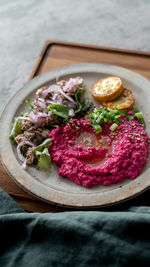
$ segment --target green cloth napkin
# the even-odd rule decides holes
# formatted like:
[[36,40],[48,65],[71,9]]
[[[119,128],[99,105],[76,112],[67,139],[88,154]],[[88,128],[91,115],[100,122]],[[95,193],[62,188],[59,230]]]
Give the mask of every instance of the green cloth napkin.
[[83,266],[150,266],[150,207],[133,207],[126,211],[122,212],[82,211],[55,213],[30,213],[24,212],[2,189],[0,192],[0,266],[21,267],[29,267],[72,266],[78,267]]

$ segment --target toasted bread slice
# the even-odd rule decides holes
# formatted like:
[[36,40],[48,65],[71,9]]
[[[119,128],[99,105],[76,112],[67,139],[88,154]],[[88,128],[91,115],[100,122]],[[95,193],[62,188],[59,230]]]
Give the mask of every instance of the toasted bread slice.
[[125,88],[120,96],[114,100],[110,102],[111,101],[106,102],[102,102],[102,105],[111,109],[118,108],[118,110],[131,109],[132,109],[133,106],[135,101],[134,97],[131,90]]
[[123,85],[121,79],[118,77],[109,77],[102,79],[96,82],[91,89],[92,96],[97,100],[100,101],[108,101],[113,100],[119,96],[123,91]]

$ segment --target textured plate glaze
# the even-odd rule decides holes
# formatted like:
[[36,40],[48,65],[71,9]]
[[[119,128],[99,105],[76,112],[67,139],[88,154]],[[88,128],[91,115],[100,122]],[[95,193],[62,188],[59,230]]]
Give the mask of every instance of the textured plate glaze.
[[26,171],[22,167],[16,156],[16,146],[12,145],[9,139],[10,130],[15,116],[19,116],[20,112],[24,112],[29,109],[25,103],[26,98],[34,99],[35,91],[39,88],[47,84],[51,84],[55,82],[56,77],[66,79],[70,77],[74,77],[79,76],[83,77],[87,89],[85,95],[88,98],[93,100],[89,92],[90,86],[97,80],[110,75],[118,76],[122,79],[124,87],[132,89],[136,100],[136,104],[142,111],[146,120],[148,134],[150,135],[150,125],[148,121],[150,117],[150,82],[145,78],[138,74],[123,68],[110,65],[96,64],[76,64],[53,70],[35,78],[27,84],[14,95],[7,105],[1,117],[0,126],[1,130],[0,137],[0,153],[2,162],[10,176],[25,190],[43,200],[55,204],[68,207],[89,208],[110,205],[123,201],[135,196],[149,188],[150,184],[150,162],[149,158],[147,164],[143,170],[142,174],[133,181],[126,179],[122,182],[118,184],[105,187],[101,185],[96,186],[90,189],[87,189],[75,184],[71,181],[65,178],[59,177],[57,173],[57,168],[53,163],[51,170],[47,172],[40,171],[33,167],[28,167]]

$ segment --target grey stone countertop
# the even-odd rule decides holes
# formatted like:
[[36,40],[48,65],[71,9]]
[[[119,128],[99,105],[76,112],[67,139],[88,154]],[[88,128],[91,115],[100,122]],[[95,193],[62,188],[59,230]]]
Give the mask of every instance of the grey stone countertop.
[[28,0],[24,1],[16,0],[0,0],[0,61],[0,76],[1,80],[0,87],[0,113],[13,93],[24,85],[29,75],[45,41],[48,39],[52,39],[92,44],[121,48],[141,50],[146,51],[150,51],[150,0],[103,0],[77,0],[73,1],[69,0]]

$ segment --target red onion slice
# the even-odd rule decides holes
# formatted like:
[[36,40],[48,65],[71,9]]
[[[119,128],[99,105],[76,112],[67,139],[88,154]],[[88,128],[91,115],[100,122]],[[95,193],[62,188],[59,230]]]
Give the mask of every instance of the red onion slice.
[[26,169],[27,161],[26,159],[25,159],[22,165],[21,165],[23,169]]
[[70,97],[63,92],[61,88],[60,89],[60,93],[67,99],[71,102],[75,104],[77,103]]
[[77,85],[81,85],[83,83],[83,79],[81,77],[80,79],[74,78],[70,78],[68,82],[67,81],[63,88],[64,92],[70,92],[68,91],[72,90],[73,87]]
[[46,104],[44,99],[42,98],[38,98],[37,102],[40,107],[44,109],[46,108]]
[[33,122],[36,123],[41,123],[45,121],[48,115],[47,113],[43,112],[39,112],[36,114],[33,112],[30,113],[30,114]]
[[52,104],[58,104],[58,103],[51,100],[46,100],[47,103]]
[[26,158],[22,155],[21,151],[21,147],[25,145],[30,145],[28,146],[36,147],[36,145],[32,142],[25,140],[27,141],[23,141],[21,142],[17,145],[17,149],[16,149],[19,160],[23,162],[22,166],[25,170],[26,166]]
[[18,119],[23,120],[30,120],[31,122],[31,118],[27,117],[17,117]]
[[52,97],[52,101],[56,102],[58,104],[62,104],[62,99],[63,101],[61,94],[55,93],[54,93]]
[[47,94],[53,92],[59,92],[61,94],[67,99],[71,102],[73,102],[75,105],[76,103],[72,98],[65,94],[59,86],[55,85],[52,85],[50,86],[46,89],[43,91],[42,90],[41,97],[46,98]]
[[46,89],[41,92],[41,96],[42,98],[46,98],[47,94],[48,94],[55,91],[57,92],[59,88],[60,87],[54,84],[50,86]]

